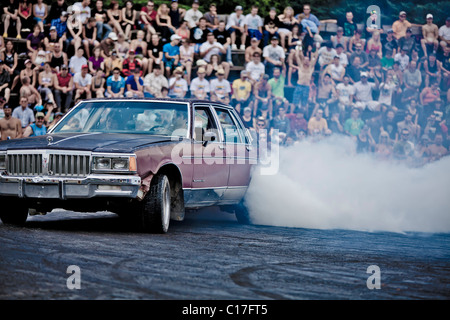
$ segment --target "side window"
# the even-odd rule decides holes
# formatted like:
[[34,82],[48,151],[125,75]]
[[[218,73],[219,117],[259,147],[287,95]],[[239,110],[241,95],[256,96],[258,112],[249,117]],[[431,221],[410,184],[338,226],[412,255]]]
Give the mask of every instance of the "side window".
[[203,137],[205,133],[209,131],[213,131],[217,133],[217,127],[209,107],[195,107],[194,126],[194,132],[193,136],[195,141],[203,141]]
[[244,132],[240,132],[240,127],[236,123],[234,119],[229,110],[220,108],[215,108],[224,136],[225,143],[243,143],[241,135]]

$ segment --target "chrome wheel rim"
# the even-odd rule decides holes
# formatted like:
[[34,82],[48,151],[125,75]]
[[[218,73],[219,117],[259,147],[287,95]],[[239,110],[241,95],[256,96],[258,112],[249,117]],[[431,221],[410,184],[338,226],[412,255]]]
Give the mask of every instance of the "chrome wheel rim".
[[166,186],[164,190],[163,202],[162,219],[162,223],[163,231],[166,232],[167,232],[169,226],[170,216],[170,192],[168,187]]

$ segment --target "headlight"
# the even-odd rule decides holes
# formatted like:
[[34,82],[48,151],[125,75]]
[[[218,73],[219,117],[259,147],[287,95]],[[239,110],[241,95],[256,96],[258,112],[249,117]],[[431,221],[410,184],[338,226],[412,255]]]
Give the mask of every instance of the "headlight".
[[135,156],[94,156],[93,158],[92,167],[93,171],[101,171],[106,172],[104,171],[115,172],[136,172],[136,160]]
[[0,170],[6,170],[6,154],[0,154]]

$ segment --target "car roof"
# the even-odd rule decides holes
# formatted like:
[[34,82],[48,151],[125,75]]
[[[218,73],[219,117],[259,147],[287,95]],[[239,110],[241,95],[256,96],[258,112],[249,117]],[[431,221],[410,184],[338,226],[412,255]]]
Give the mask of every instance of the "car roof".
[[229,108],[233,108],[232,107],[221,102],[217,102],[213,101],[199,99],[183,98],[149,98],[143,97],[145,98],[131,97],[126,97],[122,98],[99,98],[85,99],[79,102],[83,102],[108,101],[120,101],[127,100],[134,101],[165,102],[186,102],[192,105],[197,103],[200,104],[212,104],[221,106]]

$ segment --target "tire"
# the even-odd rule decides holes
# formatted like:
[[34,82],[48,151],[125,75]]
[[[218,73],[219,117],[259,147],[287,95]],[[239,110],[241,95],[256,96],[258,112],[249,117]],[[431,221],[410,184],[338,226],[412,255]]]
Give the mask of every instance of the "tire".
[[9,198],[2,198],[1,203],[5,204],[2,209],[0,213],[0,218],[3,224],[7,225],[20,226],[24,225],[27,219],[28,215],[28,209],[25,205],[20,203],[18,200]]
[[233,207],[236,218],[239,223],[244,225],[248,225],[252,224],[251,218],[250,217],[249,212],[247,208],[244,204],[242,200],[240,203],[234,206]]
[[141,231],[152,233],[167,233],[169,227],[171,208],[171,197],[170,184],[166,175],[156,175],[152,180],[149,192],[147,194],[141,204],[138,213]]

